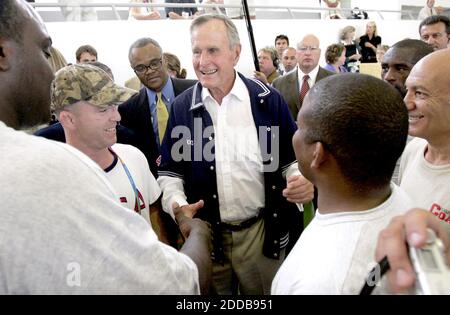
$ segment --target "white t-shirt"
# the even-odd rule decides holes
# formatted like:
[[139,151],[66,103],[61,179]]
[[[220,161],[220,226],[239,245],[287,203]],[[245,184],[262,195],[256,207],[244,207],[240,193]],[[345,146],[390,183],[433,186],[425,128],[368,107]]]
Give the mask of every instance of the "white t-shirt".
[[427,146],[427,141],[420,138],[414,138],[407,146],[402,156],[399,173],[400,186],[411,197],[414,206],[429,210],[441,220],[450,224],[450,164],[444,165],[433,165],[425,160],[425,150]]
[[392,193],[388,200],[376,208],[359,212],[345,212],[322,215],[318,209],[315,217],[304,231],[291,252],[280,268],[272,284],[272,294],[358,294],[363,286],[368,273],[375,264],[374,259],[376,243],[379,232],[388,225],[392,217],[403,213],[410,209],[411,203],[409,197],[397,186],[391,183]]
[[[121,158],[116,160],[114,167],[106,172],[106,176],[113,186],[119,196],[119,200],[125,207],[134,211],[138,209],[140,213],[146,221],[150,223],[150,211],[149,206],[156,202],[161,194],[161,190],[149,168],[147,160],[143,153],[136,148],[130,145],[120,144],[116,144],[112,146],[112,150]],[[123,161],[130,173],[138,191],[139,202],[139,206],[137,209],[136,200],[136,196],[134,190],[123,165],[120,161],[120,159]]]
[[14,131],[0,122],[0,162],[3,167],[0,173],[0,294],[195,294],[199,293],[198,272],[195,264],[189,257],[158,241],[155,233],[141,217],[127,210],[117,202],[117,196],[101,169],[86,156],[68,145]]

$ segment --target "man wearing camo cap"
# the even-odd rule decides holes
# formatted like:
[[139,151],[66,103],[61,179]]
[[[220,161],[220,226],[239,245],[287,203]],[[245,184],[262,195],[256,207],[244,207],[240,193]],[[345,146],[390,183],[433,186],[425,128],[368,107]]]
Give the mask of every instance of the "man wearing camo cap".
[[148,221],[161,239],[166,240],[160,234],[160,223],[158,214],[160,207],[159,199],[161,191],[154,177],[150,171],[147,161],[143,153],[133,146],[117,143],[116,128],[121,119],[117,106],[137,92],[116,85],[103,69],[87,64],[77,64],[68,66],[58,71],[52,84],[52,106],[64,130],[66,142],[86,154],[102,168],[119,195],[120,201],[125,207],[140,214]]

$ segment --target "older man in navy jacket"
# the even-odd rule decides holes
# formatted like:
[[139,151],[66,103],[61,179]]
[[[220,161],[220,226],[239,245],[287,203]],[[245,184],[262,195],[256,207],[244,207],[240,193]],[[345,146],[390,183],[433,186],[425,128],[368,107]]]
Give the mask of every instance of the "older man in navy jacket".
[[166,134],[162,146],[162,162],[159,173],[159,182],[164,192],[163,201],[164,209],[173,216],[179,211],[204,219],[211,224],[214,233],[213,276],[215,289],[220,294],[268,294],[273,277],[286,254],[286,250],[294,245],[302,230],[302,214],[296,205],[311,201],[314,187],[298,172],[291,140],[296,128],[286,103],[278,92],[259,81],[248,79],[233,70],[239,59],[241,48],[237,29],[228,17],[216,15],[203,15],[193,21],[191,28],[193,63],[199,82],[179,96],[172,106]]

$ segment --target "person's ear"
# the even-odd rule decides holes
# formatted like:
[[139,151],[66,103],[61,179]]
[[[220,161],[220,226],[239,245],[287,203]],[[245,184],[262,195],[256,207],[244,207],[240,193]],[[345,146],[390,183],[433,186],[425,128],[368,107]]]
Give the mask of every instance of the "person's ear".
[[313,169],[319,169],[322,165],[327,159],[329,153],[325,150],[324,145],[320,142],[316,142],[314,146],[313,156],[310,167]]
[[235,57],[235,61],[234,65],[236,66],[240,58],[241,52],[242,47],[241,44],[237,44],[234,49],[235,49],[235,53],[236,53]]
[[64,129],[68,129],[72,130],[75,129],[76,124],[75,123],[75,116],[72,112],[64,110],[62,110],[59,114],[59,121],[63,127]]
[[3,38],[0,37],[0,71],[6,71],[10,69],[11,67],[12,58],[14,54],[14,51],[13,42],[10,40]]

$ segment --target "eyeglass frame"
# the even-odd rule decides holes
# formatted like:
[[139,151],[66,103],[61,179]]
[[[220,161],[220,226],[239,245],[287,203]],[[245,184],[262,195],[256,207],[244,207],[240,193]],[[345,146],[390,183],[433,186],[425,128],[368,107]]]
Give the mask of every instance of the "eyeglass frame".
[[315,52],[320,50],[320,47],[312,46],[308,46],[304,47],[298,47],[297,50],[304,53],[305,52],[309,51],[308,50],[312,52]]
[[[133,68],[133,71],[137,74],[143,74],[145,73],[150,69],[154,71],[161,69],[163,61],[163,60],[162,56],[161,58],[151,60],[148,65],[140,64]],[[135,69],[138,67],[142,67],[140,66],[144,67],[142,70],[142,71]]]

